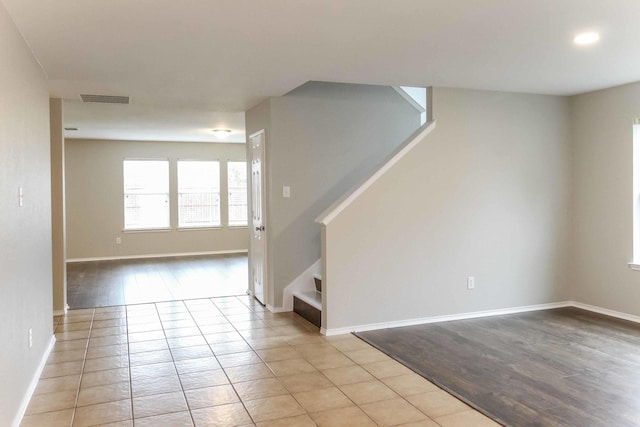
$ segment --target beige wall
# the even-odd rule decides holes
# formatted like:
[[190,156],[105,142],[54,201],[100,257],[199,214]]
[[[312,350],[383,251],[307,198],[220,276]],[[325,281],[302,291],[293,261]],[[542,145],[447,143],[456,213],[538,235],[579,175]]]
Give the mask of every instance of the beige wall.
[[[326,328],[331,329],[452,314],[564,301],[571,297],[568,269],[571,172],[570,115],[568,98],[466,90],[434,88],[433,112],[437,128],[330,224],[326,227]],[[476,276],[476,290],[467,291],[467,276]]]
[[640,83],[622,86],[577,96],[571,98],[573,131],[574,170],[573,261],[571,268],[573,274],[574,296],[577,301],[640,316],[640,271],[632,271],[627,264],[632,261],[633,232],[632,206],[633,182],[633,139],[632,128],[634,119],[640,117]]
[[63,118],[63,104],[61,99],[50,99],[51,163],[51,192],[52,214],[52,252],[53,308],[56,313],[62,313],[66,308],[67,301],[66,288],[66,240],[64,178],[64,170],[65,166],[64,155]]
[[[77,259],[219,251],[239,251],[247,249],[248,232],[246,227],[232,228],[224,226],[218,229],[196,230],[177,230],[177,197],[171,198],[171,231],[123,232],[124,211],[123,206],[122,162],[124,158],[168,158],[170,162],[170,186],[172,195],[177,195],[176,160],[183,159],[221,160],[221,192],[222,206],[221,213],[222,223],[226,225],[227,213],[225,209],[227,195],[226,160],[245,160],[245,144],[216,144],[200,143],[86,140],[66,139],[66,178],[67,259]],[[116,237],[121,237],[122,243],[116,245]]]
[[[0,115],[0,326],[0,342],[3,346],[0,355],[0,426],[10,426],[19,412],[21,403],[52,337],[52,264],[49,128],[49,99],[46,78],[0,1]],[[24,206],[18,207],[18,187],[24,188]],[[33,328],[33,348],[28,347],[28,328]]]
[[[357,182],[373,171],[380,162],[420,126],[420,112],[411,106],[391,87],[314,82],[310,82],[282,97],[270,99],[248,112],[246,117],[247,136],[266,127],[267,192],[268,204],[267,212],[269,289],[267,302],[278,307],[283,305],[283,289],[321,257],[320,227],[314,222],[316,217]],[[291,198],[282,198],[282,186],[291,186]]]

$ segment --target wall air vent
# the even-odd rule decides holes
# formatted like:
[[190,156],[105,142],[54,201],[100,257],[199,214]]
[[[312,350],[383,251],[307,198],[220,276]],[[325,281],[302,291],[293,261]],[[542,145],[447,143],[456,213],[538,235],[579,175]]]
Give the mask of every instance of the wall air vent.
[[78,128],[76,127],[65,127],[64,130],[69,131],[78,131]]
[[81,94],[80,97],[84,103],[96,103],[119,104],[130,104],[130,96],[119,96],[105,95],[85,94]]

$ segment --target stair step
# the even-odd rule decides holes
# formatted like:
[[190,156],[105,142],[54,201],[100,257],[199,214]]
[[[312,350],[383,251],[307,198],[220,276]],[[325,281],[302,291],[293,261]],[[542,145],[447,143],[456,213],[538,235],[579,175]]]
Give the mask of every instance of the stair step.
[[294,312],[295,312],[310,322],[318,327],[321,327],[321,317],[322,301],[320,293],[313,291],[302,291],[294,293]]

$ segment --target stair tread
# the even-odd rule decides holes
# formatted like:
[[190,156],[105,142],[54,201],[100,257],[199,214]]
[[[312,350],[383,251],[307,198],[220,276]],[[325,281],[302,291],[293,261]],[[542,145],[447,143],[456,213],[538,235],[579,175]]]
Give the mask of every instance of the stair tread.
[[298,298],[304,301],[308,304],[322,311],[322,294],[314,290],[305,290],[303,291],[298,291],[294,292],[293,296]]

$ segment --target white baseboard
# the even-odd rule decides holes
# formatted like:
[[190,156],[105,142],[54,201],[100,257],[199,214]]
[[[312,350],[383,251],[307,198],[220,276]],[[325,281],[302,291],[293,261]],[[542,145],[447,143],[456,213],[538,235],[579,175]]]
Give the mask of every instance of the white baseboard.
[[564,301],[566,302],[551,303],[500,309],[456,314],[404,320],[369,324],[338,328],[332,328],[328,329],[322,328],[320,332],[324,335],[330,336],[344,334],[354,332],[361,332],[382,329],[416,325],[443,322],[501,315],[512,314],[526,312],[573,306],[575,304],[571,301]]
[[640,316],[625,313],[596,306],[578,302],[572,302],[572,306],[589,311],[629,321],[637,323],[640,323]]
[[238,250],[209,251],[195,252],[178,253],[156,254],[151,254],[118,256],[100,257],[76,258],[71,258],[66,260],[67,263],[82,262],[113,260],[135,259],[156,258],[179,257],[209,255],[216,255],[233,254],[248,253],[248,249],[242,249]]
[[290,284],[286,286],[283,292],[283,311],[293,311],[293,295],[296,291],[311,290],[315,291],[314,276],[320,276],[321,270],[321,259],[319,259],[315,262],[295,279]]
[[278,307],[271,305],[267,304],[266,306],[269,311],[273,313],[291,312],[293,309],[292,307],[289,309],[285,307]]
[[46,363],[56,341],[55,336],[52,335],[48,346],[44,353],[28,387],[28,388],[23,397],[18,411],[16,414],[12,423],[12,427],[19,427],[20,423],[21,423],[29,403],[37,386],[39,380]]

